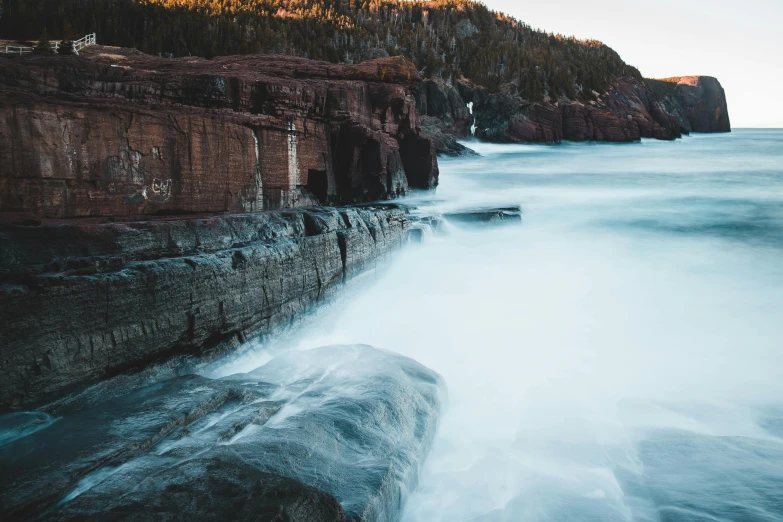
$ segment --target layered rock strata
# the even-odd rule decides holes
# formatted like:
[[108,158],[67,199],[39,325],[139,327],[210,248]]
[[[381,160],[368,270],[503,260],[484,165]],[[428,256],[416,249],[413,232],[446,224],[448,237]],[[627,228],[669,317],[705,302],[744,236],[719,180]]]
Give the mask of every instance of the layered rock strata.
[[9,429],[16,420],[18,437],[0,446],[0,517],[16,520],[172,520],[258,520],[391,522],[399,519],[408,492],[415,488],[420,463],[429,451],[446,393],[441,377],[413,360],[366,346],[333,346],[281,355],[256,370],[218,380],[190,374],[123,393],[87,392],[80,403],[51,412],[56,418],[39,413],[37,429],[21,432],[32,423],[23,413],[7,422]]
[[724,132],[730,130],[725,94],[716,79],[707,77],[685,77],[669,81],[647,80],[642,82],[632,78],[619,78],[607,93],[594,93],[594,101],[582,102],[565,99],[533,102],[505,92],[492,93],[463,79],[452,86],[440,80],[424,80],[416,100],[424,122],[423,132],[433,140],[439,153],[451,155],[463,154],[453,139],[471,137],[471,129],[475,124],[475,135],[479,140],[503,143],[531,142],[558,143],[563,140],[578,141],[628,142],[646,138],[672,140],[690,132]]
[[111,376],[185,353],[209,358],[241,343],[251,336],[268,334],[299,319],[309,310],[335,293],[347,280],[381,263],[406,240],[408,225],[403,208],[389,207],[327,208],[116,223],[97,223],[86,220],[44,222],[40,224],[0,223],[0,357],[3,377],[0,381],[0,412],[55,398]]
[[126,49],[92,46],[78,57],[0,57],[0,211],[30,212],[45,218],[254,211],[328,203],[342,203],[393,198],[412,188],[430,188],[437,185],[438,169],[431,141],[422,137],[414,96],[420,79],[412,64],[403,58],[380,59],[356,65],[338,65],[292,57],[250,55],[214,58],[161,59]]

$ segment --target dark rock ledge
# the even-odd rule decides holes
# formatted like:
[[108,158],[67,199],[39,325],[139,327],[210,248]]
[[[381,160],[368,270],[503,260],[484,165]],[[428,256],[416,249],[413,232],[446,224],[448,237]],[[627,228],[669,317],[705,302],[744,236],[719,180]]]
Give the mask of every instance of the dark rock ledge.
[[207,370],[248,339],[285,330],[340,292],[345,283],[381,264],[406,242],[445,232],[445,221],[477,225],[520,220],[520,207],[469,209],[442,216],[396,205],[374,204],[348,208],[313,208],[257,213],[161,218],[144,221],[53,220],[6,215],[0,224],[0,359],[4,378],[0,382],[0,411],[39,408],[0,416],[0,520],[126,520],[397,521],[433,438],[446,392],[441,377],[412,360],[367,346],[338,346],[284,354],[251,372],[218,379],[206,378]]
[[408,225],[403,208],[388,205],[353,208],[328,208],[114,223],[48,221],[38,225],[0,224],[0,357],[3,377],[0,381],[0,412],[41,404],[119,374],[139,369],[176,357],[205,361],[243,343],[248,337],[265,335],[294,323],[341,288],[344,282],[384,261],[406,241]]
[[507,206],[509,207],[467,209],[444,214],[444,218],[449,222],[460,225],[474,225],[490,223],[494,224],[507,223],[521,223],[522,219],[522,211],[520,206]]

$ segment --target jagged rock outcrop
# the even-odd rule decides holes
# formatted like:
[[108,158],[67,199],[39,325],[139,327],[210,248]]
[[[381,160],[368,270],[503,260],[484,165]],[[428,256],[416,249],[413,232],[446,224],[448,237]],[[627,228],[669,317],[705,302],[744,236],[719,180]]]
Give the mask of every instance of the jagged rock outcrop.
[[427,79],[422,82],[418,92],[417,101],[421,116],[427,116],[434,117],[441,121],[445,130],[454,135],[461,137],[468,137],[473,119],[465,101],[455,87],[441,79]]
[[643,137],[662,139],[673,139],[681,135],[675,119],[669,116],[656,96],[641,83],[632,79],[619,79],[611,91],[591,102],[586,103],[567,100],[551,100],[545,103],[531,103],[516,96],[503,93],[493,94],[464,82],[459,85],[464,96],[473,101],[477,128],[476,135],[483,140],[498,142],[536,142],[557,143],[561,140],[623,142],[636,141]]
[[3,367],[0,382],[0,412],[57,398],[86,385],[177,356],[214,357],[237,346],[250,337],[267,334],[299,320],[319,303],[333,296],[345,281],[387,259],[406,239],[408,225],[403,208],[392,207],[328,208],[114,223],[97,223],[85,220],[43,222],[39,224],[0,223],[0,358]]
[[437,153],[452,156],[460,156],[474,154],[471,150],[457,142],[458,138],[464,139],[471,135],[470,130],[473,123],[473,117],[471,111],[455,88],[441,79],[427,79],[422,82],[417,92],[416,102],[421,116],[422,134],[432,140]]
[[653,89],[664,102],[669,113],[675,117],[683,132],[730,132],[731,128],[726,99],[725,92],[717,79],[709,76],[686,76],[659,80],[647,80]]
[[[446,393],[442,378],[414,360],[367,346],[332,346],[281,355],[255,370],[217,380],[190,374],[127,391],[108,388],[85,391],[77,402],[39,414],[41,422],[37,430],[23,432],[0,447],[0,518],[12,520],[167,520],[255,520],[392,522],[399,519],[407,494],[415,488],[420,465],[430,448]],[[19,429],[30,423],[19,413]]]
[[[633,78],[619,78],[609,92],[597,95],[595,101],[583,102],[561,99],[539,103],[530,101],[504,91],[493,93],[464,79],[453,86],[440,81],[427,80],[421,85],[418,103],[424,120],[423,133],[432,138],[439,153],[454,155],[461,153],[452,144],[455,138],[467,138],[475,116],[476,137],[485,141],[504,143],[531,142],[558,143],[562,140],[579,141],[631,142],[644,138],[671,140],[691,131],[704,132],[717,132],[729,130],[728,113],[722,88],[714,78],[699,77],[702,80],[683,79],[673,87],[671,83],[650,80],[641,82]],[[472,102],[473,114],[469,114],[466,104]],[[430,122],[425,118],[437,118],[437,122]]]
[[430,141],[421,136],[414,95],[420,79],[412,64],[403,58],[384,58],[356,65],[338,65],[292,57],[250,55],[221,57],[210,60],[199,58],[164,59],[124,49],[93,46],[76,58],[28,56],[0,59],[0,211],[32,212],[42,217],[121,216],[208,212],[243,212],[326,203],[340,203],[393,198],[412,187],[429,188],[437,185],[438,168]]
[[422,116],[422,134],[432,141],[436,154],[454,157],[467,156],[473,156],[477,153],[456,140],[460,139],[464,139],[467,137],[455,134],[454,131],[447,128],[439,118],[430,116]]

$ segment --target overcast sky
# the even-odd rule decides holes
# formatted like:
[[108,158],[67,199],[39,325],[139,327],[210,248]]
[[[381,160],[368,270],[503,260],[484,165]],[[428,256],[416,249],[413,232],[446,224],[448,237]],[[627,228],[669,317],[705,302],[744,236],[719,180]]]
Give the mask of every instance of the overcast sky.
[[550,2],[538,0],[483,0],[490,8],[510,14],[535,28],[577,37],[601,40],[617,51],[626,62],[637,67],[645,77],[662,77],[692,75],[708,75],[717,77],[726,91],[732,127],[783,127],[783,101],[777,99],[783,88],[783,0],[654,0],[643,2],[632,0],[557,0]]

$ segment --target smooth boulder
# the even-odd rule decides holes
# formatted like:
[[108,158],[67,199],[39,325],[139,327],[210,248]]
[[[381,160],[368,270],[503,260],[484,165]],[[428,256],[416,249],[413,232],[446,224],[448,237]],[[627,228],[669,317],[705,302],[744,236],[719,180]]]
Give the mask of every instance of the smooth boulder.
[[442,377],[411,359],[364,345],[326,347],[281,355],[256,370],[219,379],[188,375],[158,383],[102,401],[100,396],[83,398],[48,426],[0,446],[0,464],[6,471],[0,479],[0,517],[23,520],[44,517],[55,520],[183,520],[189,515],[218,520],[230,513],[237,520],[342,520],[392,521],[399,518],[409,492],[416,486],[418,471],[433,439],[445,393]]

